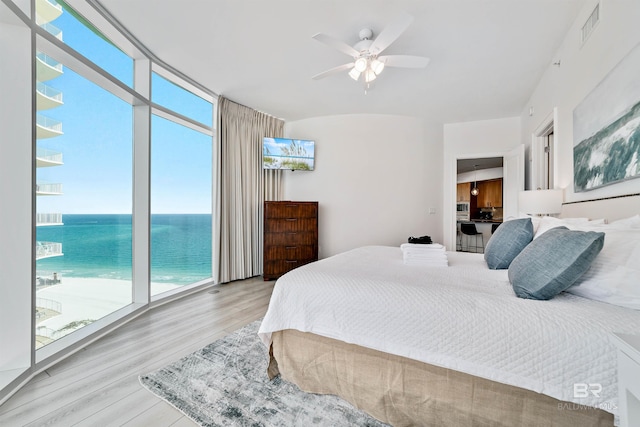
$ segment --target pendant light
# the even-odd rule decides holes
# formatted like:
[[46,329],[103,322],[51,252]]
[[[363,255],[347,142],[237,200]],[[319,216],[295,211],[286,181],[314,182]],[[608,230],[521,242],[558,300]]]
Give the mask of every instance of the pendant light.
[[471,195],[474,196],[478,196],[479,192],[479,190],[477,187],[477,166],[479,165],[474,165],[474,184],[471,190]]

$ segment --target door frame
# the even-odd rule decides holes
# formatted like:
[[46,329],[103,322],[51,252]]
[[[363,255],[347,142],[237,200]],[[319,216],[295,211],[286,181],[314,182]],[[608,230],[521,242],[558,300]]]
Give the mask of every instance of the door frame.
[[[486,152],[466,154],[461,154],[453,157],[450,167],[452,172],[448,185],[448,189],[449,197],[444,197],[445,206],[443,208],[443,213],[444,227],[443,234],[444,246],[450,251],[455,251],[456,247],[456,235],[457,227],[455,203],[456,199],[457,171],[457,160],[477,159],[497,157],[503,157],[503,169],[504,167],[504,158],[516,150],[520,150],[524,153],[524,144],[519,144],[508,151],[492,152]],[[504,190],[507,184],[503,178],[503,196]],[[523,170],[521,180],[524,185],[524,172]],[[524,154],[520,162],[524,165]]]
[[450,165],[452,173],[448,183],[450,197],[444,197],[445,206],[443,208],[443,213],[444,227],[443,234],[444,246],[450,251],[456,251],[456,239],[457,223],[455,206],[457,190],[457,160],[477,159],[497,157],[503,157],[507,152],[483,152],[481,153],[462,154],[453,157]]
[[[558,123],[558,108],[554,107],[552,111],[544,118],[531,134],[531,164],[529,180],[526,188],[531,190],[539,188],[544,188],[545,158],[544,148],[546,143],[547,136],[552,133],[557,136],[556,127],[556,123]],[[551,155],[553,159],[552,174],[552,182],[548,182],[548,187],[554,189],[557,175],[557,140],[553,145]]]

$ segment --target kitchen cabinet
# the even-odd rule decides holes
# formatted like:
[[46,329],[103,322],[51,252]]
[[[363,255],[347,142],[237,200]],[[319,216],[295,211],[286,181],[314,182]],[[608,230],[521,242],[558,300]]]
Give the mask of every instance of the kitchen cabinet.
[[457,186],[457,194],[456,201],[461,202],[470,202],[470,195],[471,183],[467,182],[465,183],[458,183]]
[[502,207],[502,178],[482,181],[477,182],[479,193],[477,197],[477,205],[479,208],[496,207]]

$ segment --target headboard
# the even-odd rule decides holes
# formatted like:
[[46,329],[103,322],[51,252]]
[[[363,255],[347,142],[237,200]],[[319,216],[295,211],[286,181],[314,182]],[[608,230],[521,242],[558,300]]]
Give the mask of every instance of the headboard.
[[560,216],[565,218],[576,217],[586,217],[590,219],[597,219],[604,218],[609,222],[629,217],[640,213],[640,193],[627,195],[617,196],[581,201],[563,203],[562,210]]

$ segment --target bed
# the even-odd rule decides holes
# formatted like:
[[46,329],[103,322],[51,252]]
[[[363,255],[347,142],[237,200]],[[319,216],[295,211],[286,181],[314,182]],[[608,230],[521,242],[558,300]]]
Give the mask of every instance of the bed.
[[269,376],[281,375],[307,392],[336,394],[383,421],[393,425],[612,426],[617,409],[616,351],[611,339],[612,332],[636,334],[640,331],[640,311],[564,292],[547,301],[522,299],[515,296],[506,270],[490,270],[481,254],[448,252],[449,267],[437,268],[404,264],[399,247],[369,246],[352,250],[291,271],[277,281],[267,313],[258,333],[270,350]]

